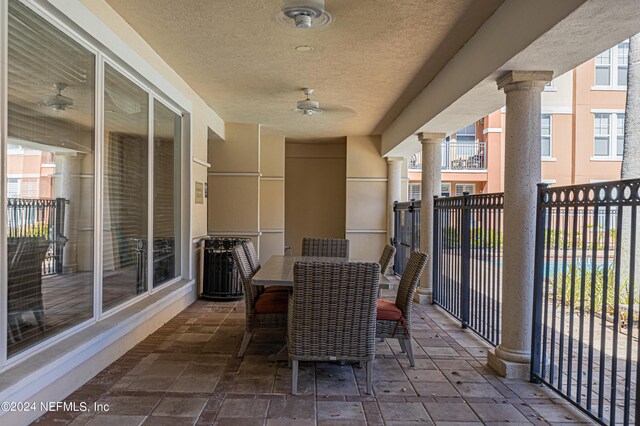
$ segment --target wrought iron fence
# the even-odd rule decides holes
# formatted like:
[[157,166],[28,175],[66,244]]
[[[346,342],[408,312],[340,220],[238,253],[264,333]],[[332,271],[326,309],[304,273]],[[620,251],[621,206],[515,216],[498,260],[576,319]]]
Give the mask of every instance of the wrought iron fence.
[[8,198],[8,237],[24,238],[29,237],[47,237],[50,241],[50,245],[42,265],[42,275],[53,275],[62,272],[62,254],[66,239],[64,235],[64,223],[65,207],[68,202],[65,198],[47,199],[32,199]]
[[637,284],[640,253],[637,248],[640,232],[637,219],[640,202],[640,179],[551,188],[539,185],[536,236],[533,334],[532,379],[543,382],[589,414],[595,420],[604,424],[637,424],[640,419],[637,402],[639,377],[638,360],[640,325],[640,303]]
[[394,202],[394,230],[395,228],[393,243],[396,248],[396,252],[394,260],[394,273],[401,276],[412,251],[419,249],[420,233],[419,235],[421,200],[415,201],[413,200],[408,202]]
[[463,328],[468,327],[494,346],[498,345],[500,340],[502,275],[502,229],[503,193],[470,195],[466,193],[462,196],[434,199],[433,302],[443,308],[461,321]]

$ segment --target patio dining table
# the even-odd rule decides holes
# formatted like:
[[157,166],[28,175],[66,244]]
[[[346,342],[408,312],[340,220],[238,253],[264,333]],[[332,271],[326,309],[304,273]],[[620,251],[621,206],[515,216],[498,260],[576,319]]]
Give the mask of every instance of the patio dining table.
[[[291,256],[275,255],[270,257],[267,261],[260,269],[253,278],[252,285],[269,286],[274,286],[272,285],[293,287],[294,278],[293,275],[293,269],[295,262],[300,261],[312,262],[315,261],[319,262],[342,263],[359,260],[339,257],[324,257],[302,256]],[[381,272],[379,282],[381,286],[390,284],[389,279]]]

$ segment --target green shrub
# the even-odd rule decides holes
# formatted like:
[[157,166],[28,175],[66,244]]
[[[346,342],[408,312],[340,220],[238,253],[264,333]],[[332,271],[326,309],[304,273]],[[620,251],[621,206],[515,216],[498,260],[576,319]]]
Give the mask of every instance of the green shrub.
[[[578,264],[573,272],[571,266],[567,264],[567,270],[564,282],[564,289],[565,303],[570,305],[572,293],[574,297],[574,307],[579,307],[582,294],[582,281],[584,278],[584,300],[585,312],[591,309],[592,298],[594,303],[594,312],[602,312],[603,299],[606,291],[606,312],[610,315],[614,313],[615,301],[615,265],[609,265],[607,272],[607,280],[605,284],[604,274],[604,265],[597,265],[594,273],[593,269],[589,264],[583,271],[581,267],[581,260],[577,259]],[[640,303],[640,298],[637,292],[632,299],[628,287],[629,280],[626,278],[620,280],[618,295],[619,305],[626,305],[630,304],[631,300],[636,304]],[[563,270],[560,266],[557,275],[557,302],[561,302],[562,292],[562,274]],[[548,280],[549,292],[551,298],[556,284],[556,278],[552,273]],[[570,288],[575,275],[574,288]]]

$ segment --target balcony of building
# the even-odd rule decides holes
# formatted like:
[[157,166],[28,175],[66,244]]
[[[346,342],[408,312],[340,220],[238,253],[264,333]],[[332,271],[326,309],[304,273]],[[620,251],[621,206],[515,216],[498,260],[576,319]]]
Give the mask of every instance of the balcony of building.
[[[458,173],[461,172],[477,172],[486,173],[487,169],[487,146],[486,142],[479,141],[471,142],[459,142],[446,140],[442,142],[441,148],[442,152],[441,171],[445,173],[450,172]],[[409,172],[421,171],[422,167],[422,153],[416,153],[408,159]]]

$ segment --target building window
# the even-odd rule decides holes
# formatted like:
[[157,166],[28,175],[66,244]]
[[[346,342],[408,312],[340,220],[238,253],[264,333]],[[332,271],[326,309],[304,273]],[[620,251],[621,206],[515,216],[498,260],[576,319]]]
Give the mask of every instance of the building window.
[[470,194],[474,194],[475,192],[475,184],[471,183],[457,183],[455,186],[456,192],[455,196],[461,196],[465,192],[469,193]]
[[19,190],[20,186],[19,185],[19,179],[15,178],[9,178],[7,182],[8,184],[7,198],[18,198],[20,193]]
[[541,153],[543,158],[548,158],[552,157],[552,134],[551,129],[552,123],[552,119],[550,114],[542,114],[541,131]]
[[21,198],[37,198],[39,194],[38,193],[38,178],[24,178],[20,180],[20,194]]
[[469,142],[476,142],[476,127],[475,123],[474,123],[456,132],[456,143]]
[[627,87],[628,61],[629,45],[629,41],[625,41],[617,46],[617,55],[616,72],[617,80],[615,85]]
[[[7,178],[7,198],[14,198],[31,199],[38,198],[39,194],[39,179],[30,177],[26,178],[23,177],[19,178]],[[34,167],[31,168],[35,171]]]
[[445,183],[442,183],[441,186],[441,196],[444,197],[449,197],[451,194],[451,183],[449,182]]
[[[409,183],[408,190],[408,200],[421,200],[421,183]],[[451,196],[451,183],[441,183],[441,192],[440,197],[447,197]]]
[[621,157],[623,152],[624,142],[624,113],[594,113],[594,156],[599,157]]
[[623,156],[624,146],[624,138],[625,114],[615,114],[616,120],[615,132],[616,136],[616,142],[615,140],[616,148],[616,156]]
[[612,87],[623,88],[627,86],[628,53],[629,47],[629,41],[627,40],[603,52],[595,57],[595,86],[600,87]]
[[421,183],[409,183],[408,188],[408,199],[411,200],[420,200],[421,198]]

